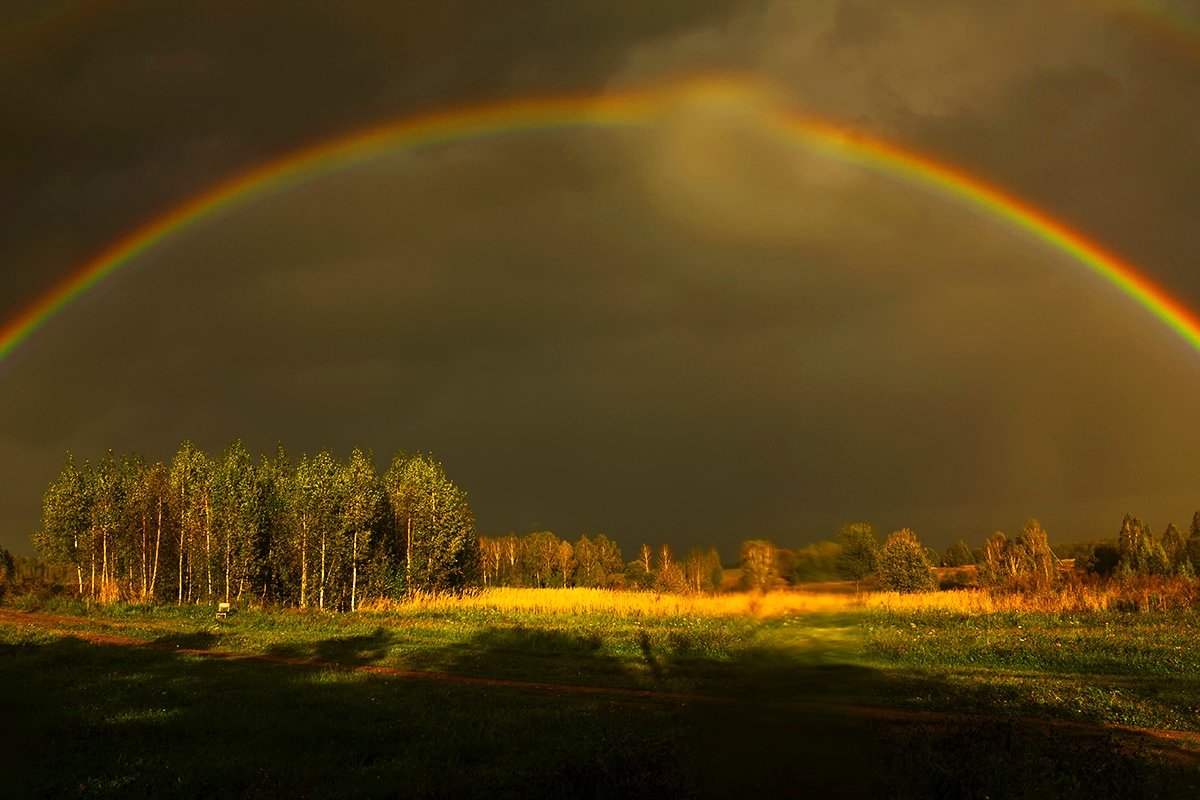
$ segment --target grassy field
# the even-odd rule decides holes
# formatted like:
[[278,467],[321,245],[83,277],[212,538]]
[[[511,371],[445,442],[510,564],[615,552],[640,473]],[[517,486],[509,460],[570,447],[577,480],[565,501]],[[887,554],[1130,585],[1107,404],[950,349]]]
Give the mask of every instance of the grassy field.
[[691,599],[569,590],[499,590],[464,600],[436,598],[348,615],[246,610],[220,623],[209,608],[115,606],[88,610],[71,603],[0,612],[0,702],[9,739],[4,796],[619,796],[745,796],[749,794],[915,797],[1177,797],[1200,788],[1200,649],[1195,612],[1017,611],[949,591],[915,598],[833,591]]

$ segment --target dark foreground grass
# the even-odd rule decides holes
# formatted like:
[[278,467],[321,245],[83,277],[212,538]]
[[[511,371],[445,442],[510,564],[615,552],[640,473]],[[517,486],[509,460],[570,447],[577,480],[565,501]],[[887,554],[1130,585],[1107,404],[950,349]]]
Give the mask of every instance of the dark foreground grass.
[[864,624],[865,657],[875,663],[891,665],[904,671],[911,683],[910,694],[896,696],[893,702],[910,707],[954,707],[992,713],[1036,715],[1100,724],[1134,726],[1200,732],[1200,628],[1193,612],[1133,613],[1027,614],[1005,613],[977,617],[944,611],[872,616]]
[[[111,609],[71,623],[76,633],[0,624],[0,704],[11,743],[5,750],[3,797],[143,796],[216,797],[842,796],[847,797],[1179,797],[1200,787],[1192,745],[1110,727],[1100,700],[1082,717],[1068,703],[1027,702],[1024,689],[1087,676],[1133,684],[1152,658],[1122,662],[1118,643],[1109,654],[1054,661],[1053,630],[1084,627],[1100,639],[1104,625],[1037,619],[1031,651],[993,646],[1012,621],[922,615],[824,616],[757,622],[749,620],[507,616],[494,614],[318,615],[244,613],[225,625],[196,610]],[[1176,675],[1169,664],[1153,674],[1163,689],[1150,718],[1186,713],[1192,675]],[[385,666],[539,684],[456,683],[364,673],[355,666]],[[1160,629],[1136,629],[1146,647],[1178,648],[1188,620],[1163,618]],[[225,651],[319,661],[321,665],[206,657],[182,651]],[[149,645],[95,644],[78,638],[91,632],[126,635]],[[1150,697],[1146,690],[1132,689],[1135,706]],[[572,690],[571,685],[612,689],[608,692]],[[1056,720],[1088,722],[1071,728]]]

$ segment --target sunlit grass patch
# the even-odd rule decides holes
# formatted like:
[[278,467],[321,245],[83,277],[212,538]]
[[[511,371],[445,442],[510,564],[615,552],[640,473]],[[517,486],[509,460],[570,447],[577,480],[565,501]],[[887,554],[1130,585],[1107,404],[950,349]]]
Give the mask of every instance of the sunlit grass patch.
[[118,725],[134,723],[139,724],[155,723],[164,724],[181,714],[179,708],[125,708],[104,718],[107,724]]
[[1130,614],[1110,612],[1043,613],[1004,611],[983,615],[928,609],[914,612],[875,612],[862,622],[863,651],[866,661],[889,666],[905,677],[904,684],[930,693],[908,698],[897,694],[897,701],[917,707],[967,706],[991,713],[1053,716],[1101,723],[1200,731],[1200,643],[1195,639],[1195,616],[1188,612]]
[[364,605],[364,611],[397,612],[470,610],[505,614],[522,613],[563,615],[608,614],[623,617],[675,618],[692,616],[755,617],[761,618],[795,614],[845,611],[861,605],[854,596],[839,592],[795,592],[703,594],[676,594],[584,588],[535,589],[530,588],[499,587],[464,596],[446,595],[418,595],[404,601],[377,601]]

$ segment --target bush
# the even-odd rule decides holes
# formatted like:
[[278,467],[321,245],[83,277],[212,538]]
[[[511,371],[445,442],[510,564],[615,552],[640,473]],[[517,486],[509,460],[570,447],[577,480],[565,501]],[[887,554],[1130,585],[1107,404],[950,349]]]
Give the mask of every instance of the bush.
[[836,580],[840,578],[837,563],[842,548],[837,543],[832,541],[820,541],[797,548],[792,554],[790,561],[783,573],[792,585],[804,583]]
[[938,588],[942,590],[958,590],[971,588],[975,588],[977,585],[973,571],[965,569],[958,569],[953,572],[947,574],[942,577],[939,583]]
[[[1120,553],[1115,545],[1102,544],[1096,546],[1089,557],[1083,563],[1084,568],[1087,572],[1104,577],[1108,577],[1114,574],[1120,560]],[[1082,563],[1077,560],[1077,564]]]
[[906,528],[892,533],[879,551],[877,561],[877,572],[882,586],[887,589],[902,592],[912,592],[928,590],[935,586],[934,575],[926,556],[925,550],[914,532]]
[[969,547],[961,538],[948,548],[942,559],[945,566],[950,567],[959,567],[976,564],[976,560]]

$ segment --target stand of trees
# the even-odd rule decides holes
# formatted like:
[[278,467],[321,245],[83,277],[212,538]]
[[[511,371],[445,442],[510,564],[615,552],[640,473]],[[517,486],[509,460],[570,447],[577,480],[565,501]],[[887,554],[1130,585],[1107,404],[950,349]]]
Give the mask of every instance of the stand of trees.
[[354,609],[366,598],[399,597],[410,591],[459,591],[479,584],[479,541],[465,493],[449,480],[432,456],[397,454],[384,474],[379,474],[369,455],[357,449],[342,463],[325,451],[293,461],[283,450],[256,459],[236,440],[219,455],[212,457],[185,441],[170,462],[147,463],[139,454],[107,455],[96,463],[77,463],[69,453],[64,468],[43,497],[43,528],[32,537],[42,560],[70,567],[79,596],[99,602],[118,600],[191,602],[244,600],[327,609]]
[[[592,587],[702,593],[722,589],[723,569],[717,550],[692,549],[681,560],[665,545],[641,547],[627,563],[618,545],[603,534],[567,541],[548,531],[480,538],[466,497],[431,456],[397,454],[382,474],[365,452],[355,449],[343,463],[325,451],[293,460],[281,449],[254,459],[237,440],[213,457],[185,441],[170,462],[149,463],[135,453],[78,464],[71,455],[43,498],[43,528],[33,535],[41,566],[22,565],[0,550],[0,593],[36,580],[57,586],[68,580],[79,596],[100,603],[118,600],[184,603],[251,600],[268,604],[351,611],[370,598],[399,598],[416,591],[460,591],[477,586]],[[1040,522],[1031,518],[1013,539],[998,531],[974,551],[960,538],[942,554],[924,546],[909,528],[894,532],[881,544],[867,522],[844,525],[836,539],[788,550],[761,539],[744,541],[740,550],[741,588],[765,591],[780,585],[839,578],[900,591],[918,591],[936,586],[934,566],[960,568],[944,588],[972,585],[1037,592],[1059,584],[1068,570],[1061,559],[1074,558],[1074,569],[1105,577],[1170,576],[1193,578],[1200,563],[1200,513],[1196,511],[1187,536],[1171,522],[1159,538],[1139,518],[1127,513],[1114,540],[1066,545],[1056,555]]]
[[585,534],[573,543],[548,531],[538,531],[519,536],[512,533],[496,538],[480,537],[482,583],[487,586],[619,588],[676,592],[705,592],[720,589],[723,573],[720,558],[716,550],[692,549],[681,561],[675,558],[669,546],[664,544],[654,548],[643,543],[636,558],[626,563],[618,545],[602,533],[590,538]]
[[[959,568],[959,572],[941,583],[946,589],[974,585],[1014,591],[1042,591],[1060,584],[1072,572],[1119,578],[1158,577],[1194,578],[1200,559],[1200,511],[1195,512],[1187,537],[1174,523],[1169,523],[1160,538],[1139,518],[1127,513],[1114,539],[1061,545],[1057,552],[1050,547],[1048,535],[1038,520],[1030,518],[1015,538],[998,531],[985,540],[981,549],[973,550],[960,538],[942,554],[922,546],[914,533],[907,528],[893,533],[881,547],[868,523],[854,523],[843,527],[834,542],[818,542],[793,551],[777,550],[778,572],[793,583],[838,577],[858,583],[869,578],[882,587],[908,592],[932,587],[934,566]],[[1074,564],[1064,563],[1064,559],[1074,559]]]

